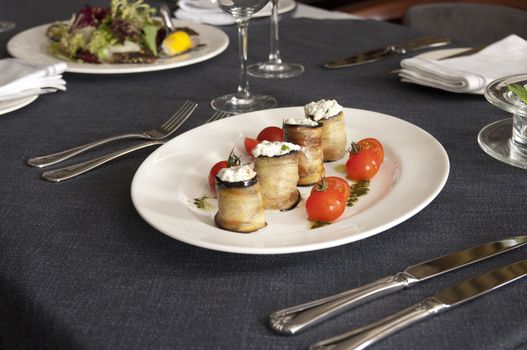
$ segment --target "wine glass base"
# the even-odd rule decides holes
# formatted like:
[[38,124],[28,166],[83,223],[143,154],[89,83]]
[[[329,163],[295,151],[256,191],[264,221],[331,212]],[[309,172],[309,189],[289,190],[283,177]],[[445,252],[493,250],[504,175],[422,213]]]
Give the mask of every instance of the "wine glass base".
[[517,152],[511,142],[513,123],[513,118],[508,118],[490,124],[481,129],[478,135],[478,143],[483,150],[492,157],[500,161],[513,166],[525,169],[527,169],[527,155]]
[[259,110],[267,109],[275,107],[277,105],[277,101],[274,97],[267,95],[261,95],[257,94],[251,95],[251,98],[245,99],[238,98],[236,93],[215,98],[211,102],[211,106],[213,109],[233,114],[239,114]]
[[254,64],[248,67],[248,74],[254,77],[260,78],[273,79],[289,78],[297,76],[303,73],[305,69],[302,65],[294,63],[279,63],[263,62]]
[[14,28],[16,23],[8,21],[4,21],[0,20],[0,32],[2,32],[10,30]]

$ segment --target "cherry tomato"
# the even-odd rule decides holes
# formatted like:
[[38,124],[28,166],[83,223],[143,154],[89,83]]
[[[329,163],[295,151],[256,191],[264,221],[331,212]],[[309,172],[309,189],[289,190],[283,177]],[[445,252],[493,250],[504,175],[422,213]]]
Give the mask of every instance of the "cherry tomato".
[[316,190],[311,193],[306,202],[306,207],[308,219],[312,221],[330,222],[335,220],[342,215],[346,207],[346,202],[341,193],[334,189],[327,189]]
[[352,143],[352,145],[349,159],[348,160],[345,165],[348,178],[359,181],[360,180],[367,180],[372,178],[376,174],[378,170],[380,165],[378,162],[378,154],[370,149],[361,149],[356,143]]
[[383,146],[380,141],[374,138],[365,138],[356,143],[362,148],[360,149],[369,149],[376,153],[378,157],[378,162],[379,166],[383,163],[384,159],[384,153]]
[[258,134],[257,139],[260,142],[265,140],[268,141],[283,141],[283,129],[275,126],[270,126],[265,128]]
[[247,137],[245,137],[244,141],[244,145],[246,152],[250,155],[252,155],[252,151],[255,146],[259,143],[259,141],[255,139]]
[[[324,178],[325,183],[327,188],[335,190],[343,195],[344,202],[348,200],[350,193],[350,187],[348,181],[342,178],[334,176],[330,176]],[[321,180],[320,182],[314,185],[311,191],[311,193],[318,190],[323,185]]]
[[211,189],[215,194],[216,190],[215,188],[216,180],[216,176],[221,169],[229,167],[229,165],[228,161],[224,160],[222,160],[213,165],[209,173],[208,180]]

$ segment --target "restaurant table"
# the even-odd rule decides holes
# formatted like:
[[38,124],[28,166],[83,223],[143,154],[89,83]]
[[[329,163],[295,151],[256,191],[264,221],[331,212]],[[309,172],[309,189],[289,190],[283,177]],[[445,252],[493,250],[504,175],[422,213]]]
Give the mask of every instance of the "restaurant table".
[[[389,23],[366,20],[330,20],[296,19],[284,14],[280,26],[281,51],[284,60],[303,63],[307,71],[297,78],[277,80],[250,79],[252,90],[277,96],[279,107],[300,106],[323,97],[335,99],[344,106],[386,113],[414,124],[434,136],[444,147],[450,159],[450,173],[444,188],[432,202],[413,217],[381,233],[359,241],[323,250],[277,255],[234,254],[204,249],[180,242],[155,230],[138,215],[129,196],[133,174],[153,149],[136,152],[72,180],[57,184],[41,180],[41,170],[25,165],[29,157],[51,153],[114,134],[149,129],[162,123],[186,98],[200,103],[194,115],[178,130],[178,135],[202,124],[213,112],[209,105],[211,98],[236,90],[238,68],[236,27],[223,26],[231,41],[225,53],[199,64],[163,71],[134,74],[98,75],[65,73],[68,91],[45,95],[23,108],[0,117],[0,349],[305,349],[312,343],[383,318],[459,281],[525,258],[524,247],[433,279],[359,307],[294,337],[278,336],[267,327],[267,316],[272,311],[347,290],[402,270],[407,266],[481,243],[526,233],[527,172],[492,159],[479,148],[476,139],[479,130],[488,123],[511,116],[488,103],[482,95],[456,94],[400,82],[391,71],[399,67],[400,56],[361,66],[331,71],[320,67],[325,61],[422,35],[408,28]],[[527,280],[520,280],[464,305],[410,327],[372,346],[376,349],[527,349]],[[6,43],[18,31],[67,17],[84,5],[86,1],[0,1],[0,18],[16,21],[16,29],[0,34],[1,56],[7,58]],[[269,47],[269,20],[255,18],[249,26],[249,61],[266,59]],[[125,141],[86,153],[71,162],[85,160],[131,144]],[[453,46],[470,46],[470,43],[454,42]]]

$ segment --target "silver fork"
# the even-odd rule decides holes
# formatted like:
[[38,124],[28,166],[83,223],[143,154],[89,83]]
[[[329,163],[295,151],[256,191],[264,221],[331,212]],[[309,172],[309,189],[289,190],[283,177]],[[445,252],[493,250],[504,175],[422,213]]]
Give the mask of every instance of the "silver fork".
[[[168,139],[163,139],[159,140],[154,140],[146,142],[120,150],[94,159],[81,163],[58,169],[45,172],[41,175],[46,180],[54,182],[58,182],[72,178],[96,168],[112,160],[137,150],[156,145],[165,143]],[[222,111],[217,111],[204,123],[208,123],[229,117],[231,115]]]
[[188,100],[176,111],[176,113],[160,127],[140,133],[132,133],[114,136],[95,141],[87,144],[53,154],[32,158],[27,161],[27,164],[36,167],[40,168],[55,164],[96,147],[113,141],[127,139],[145,139],[155,141],[166,139],[183,124],[197,106],[197,104]]

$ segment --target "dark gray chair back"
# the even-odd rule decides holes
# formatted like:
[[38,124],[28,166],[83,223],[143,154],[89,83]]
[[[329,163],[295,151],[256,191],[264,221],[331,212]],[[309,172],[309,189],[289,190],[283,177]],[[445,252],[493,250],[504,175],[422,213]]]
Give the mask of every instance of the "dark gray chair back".
[[465,41],[480,45],[486,45],[501,39],[510,34],[516,34],[527,40],[527,11],[503,6],[482,4],[464,3],[433,3],[413,6],[409,8],[403,20],[404,24],[422,32],[451,38],[460,41]]

